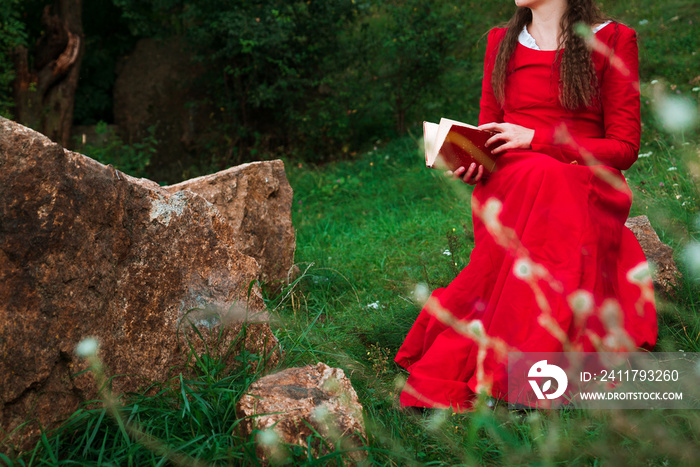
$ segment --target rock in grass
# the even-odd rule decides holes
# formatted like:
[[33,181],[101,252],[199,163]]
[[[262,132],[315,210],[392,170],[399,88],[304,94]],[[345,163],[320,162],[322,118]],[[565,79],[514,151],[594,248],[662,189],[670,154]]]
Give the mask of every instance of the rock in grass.
[[283,283],[288,280],[293,264],[295,245],[295,232],[292,225],[291,214],[293,191],[286,177],[283,161],[274,160],[245,164],[212,174],[188,180],[165,188],[172,193],[184,190],[190,190],[200,195],[212,203],[234,228],[236,244],[241,252],[256,259],[261,267],[263,281]]
[[628,219],[625,224],[634,234],[641,246],[646,258],[651,265],[653,283],[655,291],[666,297],[672,297],[675,288],[678,284],[678,280],[681,276],[673,259],[673,249],[662,242],[651,225],[647,216],[642,215],[634,217]]
[[[311,450],[314,458],[334,450],[344,450],[347,457],[356,462],[366,457],[366,452],[360,449],[365,432],[362,414],[362,407],[352,386],[342,369],[329,367],[324,362],[299,368],[291,368],[263,377],[251,385],[246,395],[241,398],[236,408],[239,418],[244,420],[240,427],[241,435],[247,436],[257,430],[258,454],[263,460],[283,461],[286,454],[285,444],[297,445]],[[324,438],[312,437],[315,432]],[[311,447],[307,442],[312,435]]]
[[[0,446],[31,440],[41,426],[51,428],[78,408],[79,402],[97,397],[94,381],[83,360],[74,353],[77,343],[89,335],[99,340],[99,351],[117,393],[137,391],[150,381],[164,381],[188,368],[189,348],[200,354],[207,348],[211,358],[220,358],[224,367],[235,363],[237,337],[246,315],[256,314],[259,321],[264,306],[256,287],[249,287],[261,271],[255,259],[242,253],[237,246],[237,232],[212,204],[191,191],[170,192],[145,179],[136,179],[58,145],[38,133],[0,117]],[[259,355],[270,354],[270,366],[278,358],[275,339],[266,322],[248,325],[245,347]],[[29,419],[34,420],[8,438],[4,436]]]

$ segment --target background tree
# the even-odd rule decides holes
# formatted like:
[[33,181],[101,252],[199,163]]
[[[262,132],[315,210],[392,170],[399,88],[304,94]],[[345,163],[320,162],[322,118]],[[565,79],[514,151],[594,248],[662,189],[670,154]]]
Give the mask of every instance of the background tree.
[[136,43],[136,38],[131,34],[127,22],[122,16],[122,10],[116,6],[112,0],[89,0],[83,4],[82,16],[86,50],[80,65],[79,85],[76,91],[74,121],[75,125],[95,125],[102,121],[110,124],[114,122],[113,107],[113,91],[119,61],[132,52]]
[[[82,0],[57,0],[51,4],[43,6],[41,17],[42,33],[32,51],[25,45],[18,45],[14,50],[15,62],[14,99],[16,120],[37,130],[63,145],[69,145],[72,125],[74,104],[80,69],[80,64],[85,50],[82,26]],[[35,8],[40,2],[30,2]]]
[[12,117],[12,110],[14,106],[14,98],[11,91],[15,76],[12,52],[16,48],[20,46],[26,46],[27,36],[25,24],[21,19],[20,4],[20,0],[4,0],[0,2],[0,115],[7,117]]
[[[116,109],[123,118],[128,107],[115,108],[114,88],[123,58],[131,55],[140,39],[157,39],[172,44],[183,44],[183,54],[193,61],[190,76],[171,76],[187,93],[186,113],[199,119],[191,135],[171,135],[182,125],[164,124],[157,129],[158,151],[147,175],[161,181],[194,176],[250,160],[284,156],[320,161],[349,157],[378,140],[387,140],[407,131],[420,132],[420,122],[445,116],[472,122],[477,116],[485,28],[477,18],[492,17],[495,10],[512,10],[512,5],[486,6],[476,2],[457,3],[447,0],[260,0],[252,3],[241,0],[93,0],[81,6],[81,0],[4,0],[15,6],[15,26],[27,29],[25,46],[17,49],[15,107],[16,118],[70,147],[66,121],[72,108],[74,124],[116,123]],[[142,143],[148,128],[156,122],[141,122],[137,132],[123,128],[119,144],[112,140],[109,148]],[[180,152],[168,150],[164,130],[174,142],[187,141]],[[168,102],[158,103],[155,108],[179,108],[184,104],[172,97]],[[75,89],[78,70],[81,84]]]
[[198,103],[216,109],[212,125],[217,129],[212,133],[217,140],[205,142],[208,151],[214,151],[219,163],[224,165],[241,162],[245,156],[259,156],[260,152],[285,151],[298,140],[297,124],[309,101],[319,97],[321,84],[326,74],[327,57],[338,55],[338,38],[342,30],[353,20],[356,10],[351,0],[305,1],[264,0],[256,2],[216,0],[184,0],[154,1],[116,0],[116,4],[122,8],[134,34],[148,36],[183,35],[194,51],[195,59],[207,70],[200,83],[209,90],[207,101]]

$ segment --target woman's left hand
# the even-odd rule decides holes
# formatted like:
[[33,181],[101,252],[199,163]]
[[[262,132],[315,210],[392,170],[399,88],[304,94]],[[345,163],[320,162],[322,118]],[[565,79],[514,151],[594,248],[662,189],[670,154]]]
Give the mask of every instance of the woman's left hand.
[[509,123],[489,123],[478,126],[479,129],[498,132],[486,141],[487,148],[498,141],[504,141],[504,144],[492,150],[492,154],[498,154],[510,149],[530,149],[535,131],[521,126]]

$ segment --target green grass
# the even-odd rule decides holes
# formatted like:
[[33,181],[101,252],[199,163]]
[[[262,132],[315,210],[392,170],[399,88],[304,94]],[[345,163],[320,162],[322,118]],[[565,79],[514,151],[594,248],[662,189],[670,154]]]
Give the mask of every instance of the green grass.
[[[303,361],[324,360],[348,369],[365,409],[372,447],[387,450],[375,456],[378,464],[403,464],[397,452],[409,452],[414,462],[427,464],[568,465],[693,465],[697,459],[699,415],[692,411],[600,411],[536,412],[525,416],[503,408],[478,410],[468,415],[437,414],[427,419],[406,414],[398,407],[397,396],[406,373],[391,361],[418,312],[409,295],[417,283],[426,282],[432,288],[447,284],[466,263],[473,240],[470,234],[469,188],[421,167],[421,153],[415,140],[407,138],[392,142],[357,159],[314,168],[288,167],[288,173],[295,190],[294,219],[298,229],[297,259],[314,263],[296,293],[295,306],[289,305],[280,312],[286,324],[284,332],[292,340],[304,330],[304,345],[294,353]],[[683,167],[695,144],[684,150],[671,150],[672,135],[663,140],[644,139],[644,146],[658,148],[658,157],[643,157],[627,174],[636,196],[632,215],[647,214],[665,241],[678,249],[691,238],[697,238],[697,191],[692,177],[684,170],[668,172],[669,163]],[[699,351],[698,283],[686,274],[672,302],[659,302],[660,351]],[[448,248],[453,256],[442,254]]]
[[[287,173],[294,190],[293,221],[298,233],[296,259],[303,275],[280,295],[268,298],[268,305],[276,319],[275,331],[286,354],[281,368],[320,362],[343,368],[359,394],[367,428],[367,465],[630,465],[651,466],[700,465],[700,414],[696,411],[510,411],[498,402],[494,409],[486,407],[484,399],[472,414],[453,414],[441,411],[428,415],[415,415],[400,409],[397,398],[406,374],[392,359],[420,310],[411,297],[416,284],[425,283],[430,289],[448,284],[467,263],[473,240],[471,233],[470,189],[422,166],[418,140],[408,137],[381,144],[352,159],[315,167],[287,161]],[[663,94],[686,96],[697,108],[699,83],[692,83],[698,58],[700,10],[696,1],[650,2],[629,0],[607,5],[609,12],[639,30],[644,123],[641,154],[646,154],[625,174],[635,195],[631,215],[647,214],[663,241],[674,247],[676,259],[684,276],[671,301],[658,301],[660,331],[657,351],[700,351],[700,286],[682,261],[682,250],[688,242],[700,240],[699,208],[697,182],[700,177],[697,129],[674,135],[665,131],[654,109]],[[191,376],[152,386],[144,395],[128,394],[121,397],[121,417],[114,418],[97,400],[87,404],[59,429],[47,433],[31,451],[12,459],[0,455],[0,461],[12,465],[167,465],[190,458],[221,465],[257,465],[255,436],[238,436],[235,403],[262,371],[247,358],[239,369],[223,371],[214,359],[198,361]],[[337,465],[350,462],[341,450],[316,459],[299,448],[288,447],[289,463],[303,465]],[[117,423],[120,419],[151,437],[138,442]],[[498,22],[493,18],[486,18],[484,25]]]
[[[148,465],[197,464],[189,462],[189,458],[198,460],[200,464],[221,462],[241,464],[256,463],[254,438],[238,435],[238,427],[242,420],[236,416],[235,404],[253,380],[259,377],[264,361],[260,356],[254,356],[238,369],[221,374],[218,359],[201,359],[192,365],[193,375],[185,378],[182,374],[170,381],[145,388],[143,394],[126,394],[118,401],[106,396],[107,404],[97,401],[88,402],[58,429],[43,436],[34,449],[15,460],[4,459],[9,465]],[[245,328],[238,337],[244,340]]]

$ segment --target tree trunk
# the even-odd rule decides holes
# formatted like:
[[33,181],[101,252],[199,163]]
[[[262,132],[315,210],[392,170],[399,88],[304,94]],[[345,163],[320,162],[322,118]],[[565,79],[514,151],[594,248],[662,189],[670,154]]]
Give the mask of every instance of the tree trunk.
[[19,46],[15,51],[15,62],[16,76],[14,84],[15,110],[18,122],[37,130],[64,146],[69,146],[75,97],[80,70],[80,65],[84,51],[84,40],[82,26],[82,0],[55,0],[53,6],[47,4],[42,15],[43,34],[37,43],[31,67],[27,49]]

